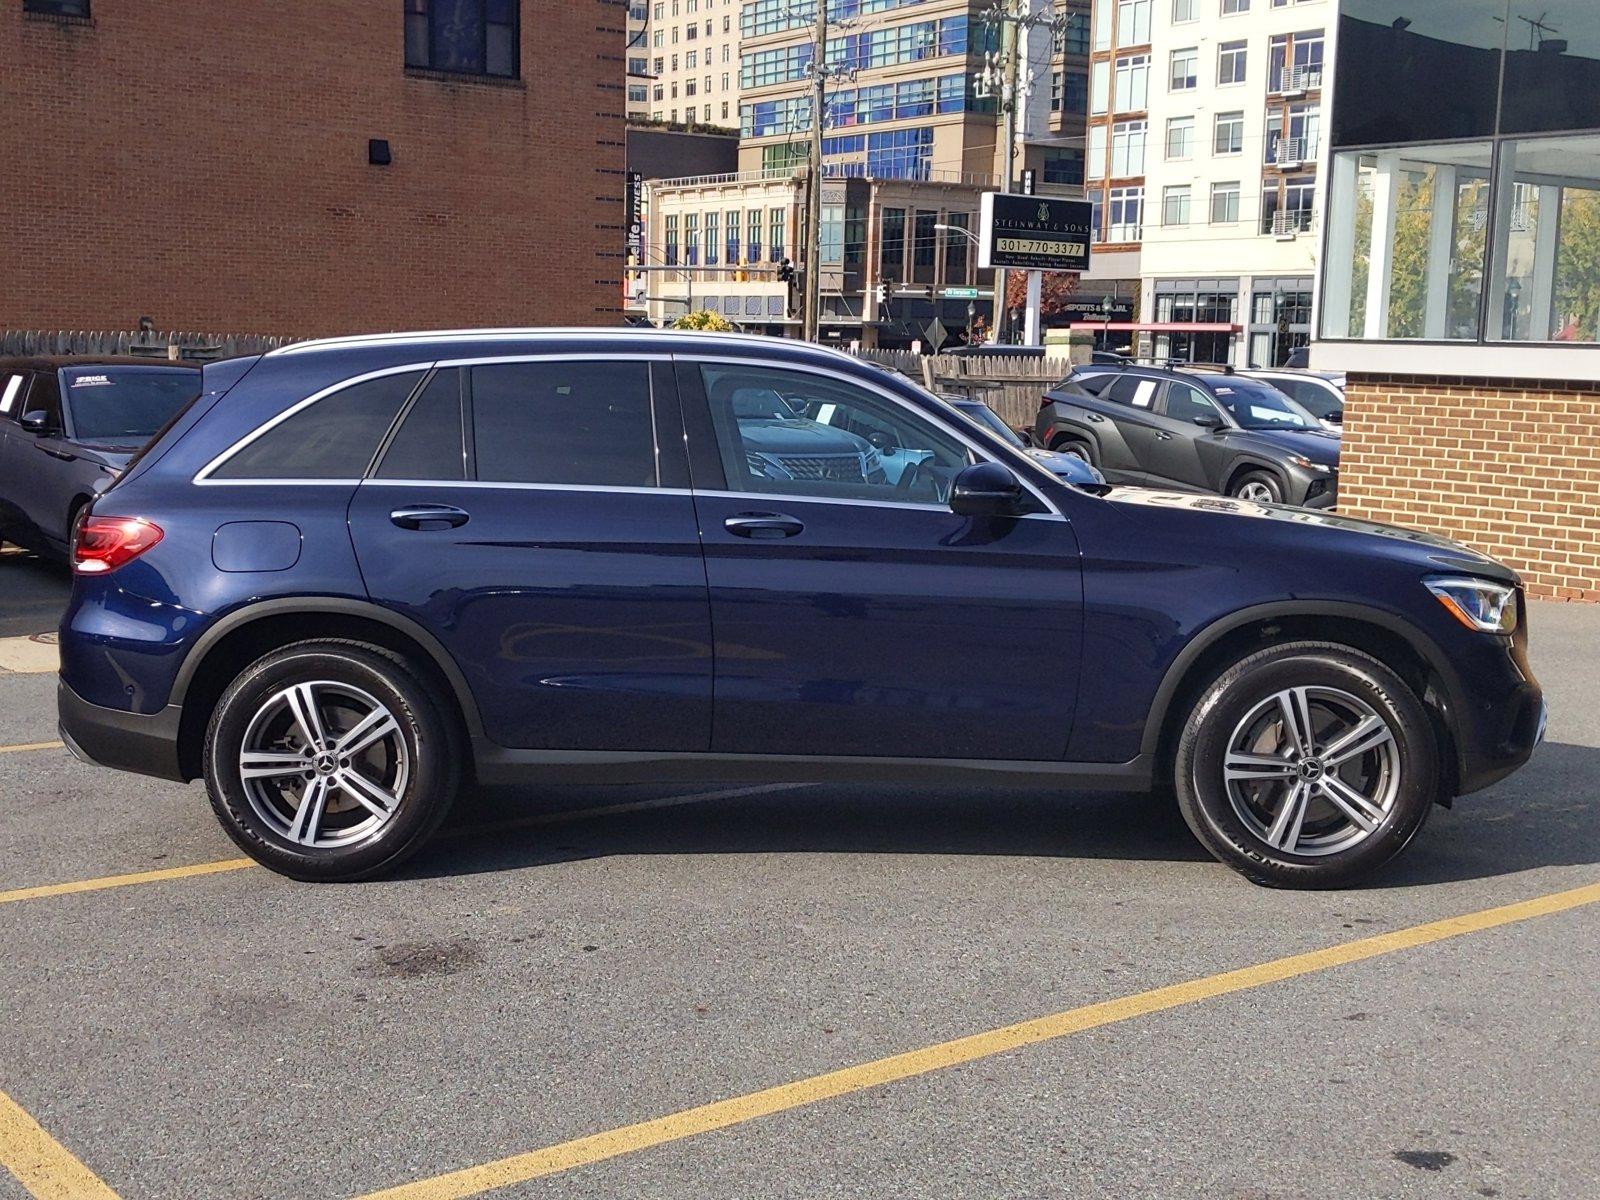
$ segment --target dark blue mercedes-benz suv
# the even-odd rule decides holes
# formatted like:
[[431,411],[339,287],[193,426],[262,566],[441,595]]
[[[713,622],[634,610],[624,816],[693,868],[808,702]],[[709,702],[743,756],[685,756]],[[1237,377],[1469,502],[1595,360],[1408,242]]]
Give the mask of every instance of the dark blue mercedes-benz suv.
[[687,779],[880,780],[1170,791],[1204,846],[1254,880],[1293,887],[1337,885],[1388,860],[1416,835],[1433,805],[1498,780],[1528,759],[1543,732],[1544,700],[1529,668],[1521,591],[1515,573],[1450,541],[1318,513],[1238,500],[1126,488],[1079,489],[910,383],[828,350],[772,339],[623,331],[488,331],[367,337],[304,344],[205,367],[202,393],[93,506],[74,540],[75,588],[61,631],[60,725],[78,755],[108,766],[205,784],[228,834],[260,861],[297,879],[352,879],[390,869],[425,842],[466,782]]

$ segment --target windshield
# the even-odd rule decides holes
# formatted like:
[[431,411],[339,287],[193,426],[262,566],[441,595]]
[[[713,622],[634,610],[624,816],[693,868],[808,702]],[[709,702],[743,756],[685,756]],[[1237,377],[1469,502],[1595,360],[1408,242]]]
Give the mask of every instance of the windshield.
[[1303,407],[1281,392],[1261,382],[1231,376],[1225,383],[1218,383],[1213,390],[1217,400],[1241,427],[1248,429],[1316,430],[1320,428],[1320,422]]
[[178,410],[198,396],[201,386],[201,371],[182,368],[104,365],[64,368],[61,373],[74,438],[84,441],[146,440],[163,427]]
[[986,404],[979,401],[965,401],[952,404],[961,413],[1013,445],[1018,446],[1024,445],[1020,437]]

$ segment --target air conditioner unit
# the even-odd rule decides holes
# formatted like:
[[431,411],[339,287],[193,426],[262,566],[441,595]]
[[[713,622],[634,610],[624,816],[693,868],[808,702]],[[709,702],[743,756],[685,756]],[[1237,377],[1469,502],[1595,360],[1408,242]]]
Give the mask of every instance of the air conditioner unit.
[[1300,228],[1301,222],[1300,212],[1294,210],[1281,210],[1273,214],[1272,223],[1272,233],[1277,241],[1295,241]]

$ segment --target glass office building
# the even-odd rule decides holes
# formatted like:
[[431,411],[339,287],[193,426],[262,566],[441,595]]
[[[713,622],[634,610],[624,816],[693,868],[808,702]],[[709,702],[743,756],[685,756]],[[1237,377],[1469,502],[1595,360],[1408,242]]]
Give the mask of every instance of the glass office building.
[[1344,0],[1340,19],[1320,327],[1322,339],[1470,344],[1543,343],[1562,347],[1600,344],[1600,3],[1584,0]]

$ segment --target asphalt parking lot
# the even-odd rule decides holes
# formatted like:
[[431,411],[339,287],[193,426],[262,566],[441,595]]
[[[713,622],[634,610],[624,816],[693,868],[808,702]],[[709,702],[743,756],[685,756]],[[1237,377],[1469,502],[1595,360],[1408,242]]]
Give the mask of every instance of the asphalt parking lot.
[[[1174,813],[1119,797],[855,787],[639,787],[484,793],[461,805],[442,839],[393,879],[351,886],[298,885],[245,864],[212,819],[203,791],[88,768],[55,745],[53,677],[0,650],[0,1155],[0,1200],[22,1197],[653,1197],[1588,1197],[1600,1195],[1600,1018],[1600,718],[1590,701],[1600,665],[1600,610],[1534,605],[1533,656],[1553,707],[1548,744],[1522,774],[1435,815],[1402,862],[1362,890],[1297,895],[1256,889],[1204,856]],[[64,585],[60,572],[12,554],[0,560],[0,637],[49,630]]]

